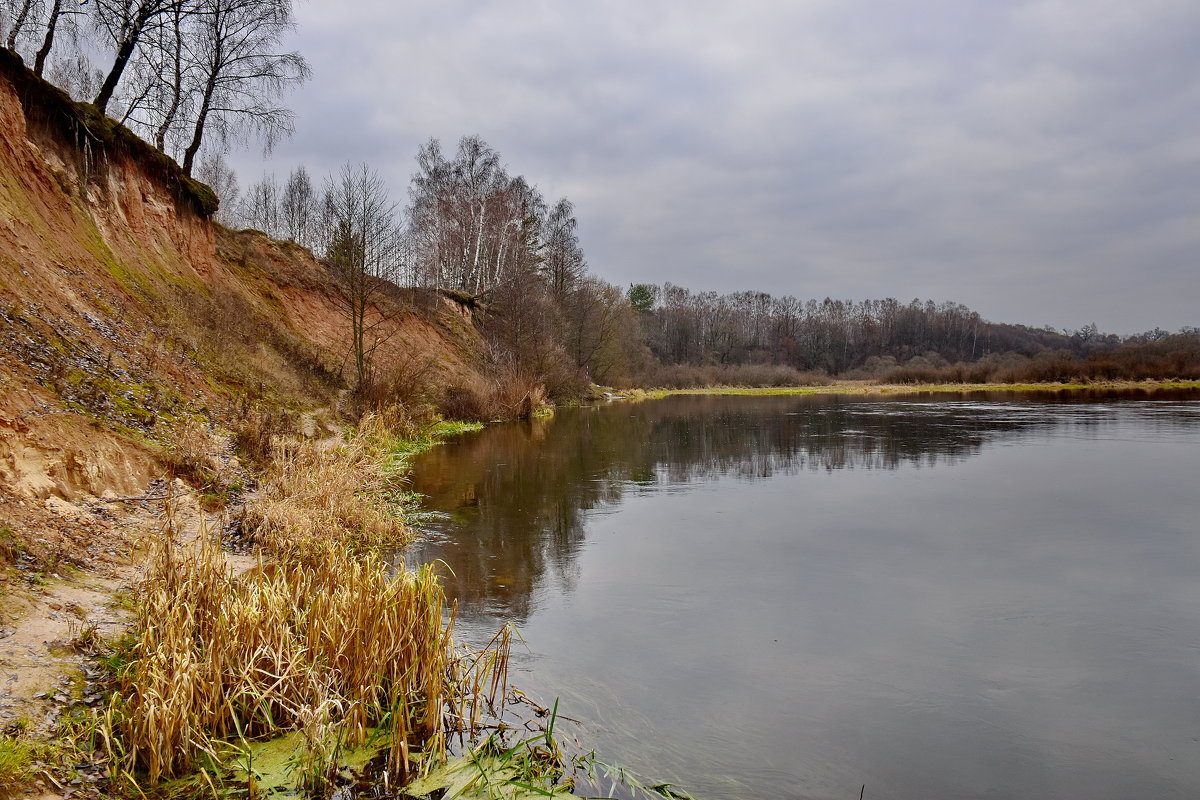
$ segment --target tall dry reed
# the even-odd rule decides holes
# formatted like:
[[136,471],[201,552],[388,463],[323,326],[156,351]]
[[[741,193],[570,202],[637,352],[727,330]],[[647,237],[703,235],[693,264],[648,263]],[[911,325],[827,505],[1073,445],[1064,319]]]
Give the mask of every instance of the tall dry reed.
[[264,564],[236,578],[209,537],[201,537],[199,545],[181,551],[168,542],[160,546],[141,591],[131,660],[118,674],[103,728],[114,765],[125,774],[144,773],[150,784],[192,771],[202,753],[217,754],[221,740],[245,741],[300,729],[316,741],[335,724],[339,741],[351,747],[365,742],[371,728],[385,726],[404,742],[395,768],[407,772],[409,747],[443,750],[451,695],[454,658],[443,592],[431,569],[393,571],[381,562],[354,558],[335,545],[315,550],[302,562]]

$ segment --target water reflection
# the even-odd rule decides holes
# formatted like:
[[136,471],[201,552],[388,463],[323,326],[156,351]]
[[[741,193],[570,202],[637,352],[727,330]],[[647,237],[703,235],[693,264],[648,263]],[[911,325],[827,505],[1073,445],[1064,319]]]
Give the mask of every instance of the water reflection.
[[447,516],[408,558],[448,563],[447,590],[460,601],[460,632],[469,640],[487,640],[502,621],[517,621],[529,643],[513,661],[517,684],[587,721],[586,740],[607,757],[710,797],[854,797],[865,782],[868,797],[925,798],[1200,797],[1200,758],[1194,726],[1200,714],[1199,536],[1194,477],[1200,470],[1200,402],[1194,394],[1139,396],[979,396],[890,398],[684,398],[561,411],[551,420],[493,426],[429,452],[418,461],[414,486]]
[[[465,613],[484,612],[522,623],[527,619],[537,586],[548,581],[568,592],[576,577],[575,558],[585,539],[584,519],[590,513],[619,503],[628,492],[685,490],[689,485],[726,476],[750,481],[817,470],[894,470],[904,465],[922,468],[959,463],[979,453],[986,444],[1057,424],[1094,432],[1111,419],[1112,401],[1127,405],[1148,395],[1134,392],[1027,393],[970,392],[959,395],[885,400],[845,396],[773,397],[680,396],[658,401],[561,410],[552,417],[492,426],[429,452],[417,462],[412,486],[427,497],[426,507],[449,516],[426,527],[427,538],[406,555],[413,562],[444,561],[453,571],[446,574],[447,591]],[[1157,392],[1158,401],[1182,400],[1195,394]],[[1181,418],[1160,419],[1169,428]]]

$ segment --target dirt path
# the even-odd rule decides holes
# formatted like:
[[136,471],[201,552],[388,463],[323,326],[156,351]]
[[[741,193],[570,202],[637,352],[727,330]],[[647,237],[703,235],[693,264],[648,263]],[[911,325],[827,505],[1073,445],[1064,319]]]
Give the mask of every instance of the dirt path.
[[[91,535],[89,551],[100,554],[87,571],[65,567],[52,574],[21,572],[7,581],[0,602],[0,728],[22,729],[52,738],[60,715],[74,703],[95,704],[99,697],[92,691],[93,674],[87,667],[91,642],[117,639],[130,622],[129,598],[143,572],[150,547],[173,527],[176,541],[183,543],[204,533],[220,530],[221,515],[203,513],[193,493],[179,482],[172,486],[155,484],[141,498],[99,499],[80,506],[59,502],[56,511],[89,528]],[[248,557],[230,556],[236,571],[248,567]]]

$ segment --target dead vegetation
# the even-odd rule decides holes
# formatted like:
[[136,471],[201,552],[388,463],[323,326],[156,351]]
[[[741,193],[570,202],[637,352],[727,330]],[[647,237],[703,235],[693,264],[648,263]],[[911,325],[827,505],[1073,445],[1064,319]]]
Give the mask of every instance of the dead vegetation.
[[[223,741],[243,742],[308,727],[337,728],[338,741],[349,747],[365,743],[372,729],[386,722],[394,738],[436,751],[444,745],[443,706],[448,693],[447,670],[453,658],[442,590],[430,568],[392,573],[383,562],[357,559],[333,543],[310,550],[304,562],[266,563],[236,578],[212,540],[204,536],[194,549],[178,549],[168,541],[158,548],[138,604],[136,637],[129,647],[130,659],[120,670],[103,729],[108,750],[121,774],[131,777],[143,771],[150,784],[195,770],[202,755],[220,753]],[[314,742],[328,739],[328,730],[311,738]]]
[[366,553],[403,544],[409,534],[393,496],[400,491],[399,478],[387,469],[389,438],[413,430],[401,411],[393,411],[389,416],[367,416],[340,441],[273,440],[273,458],[264,469],[255,498],[244,510],[242,526],[249,539],[274,557],[305,559],[331,542],[354,553]]
[[449,735],[471,730],[503,704],[508,636],[483,653],[457,654],[452,643],[453,616],[432,566],[414,570],[392,566],[382,554],[409,536],[393,494],[398,473],[394,453],[425,431],[396,409],[364,418],[339,441],[273,439],[258,494],[248,502],[242,525],[258,548],[258,565],[236,576],[215,538],[204,531],[191,545],[179,545],[170,524],[153,553],[151,567],[139,587],[133,636],[117,644],[108,660],[113,671],[112,698],[97,727],[114,778],[128,787],[145,786],[201,771],[214,786],[229,778],[229,769],[254,743],[292,733],[301,734],[289,762],[297,784],[319,796],[327,793],[346,751],[368,744],[381,753],[384,780],[398,785],[445,756]]

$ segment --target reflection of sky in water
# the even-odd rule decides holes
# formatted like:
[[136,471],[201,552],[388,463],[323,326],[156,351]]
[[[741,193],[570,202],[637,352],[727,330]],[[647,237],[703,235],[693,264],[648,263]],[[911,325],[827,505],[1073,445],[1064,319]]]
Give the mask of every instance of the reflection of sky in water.
[[605,754],[715,796],[851,796],[863,782],[878,797],[1190,797],[1200,795],[1200,755],[1195,725],[1200,716],[1200,588],[1194,476],[1200,463],[1200,403],[1191,403],[931,402],[796,398],[694,398],[563,412],[544,424],[499,426],[432,452],[419,464],[416,487],[453,516],[453,525],[420,550],[452,565],[447,589],[460,598],[464,632],[486,637],[504,617],[519,620],[531,651],[518,658],[518,684],[551,697],[561,694],[567,713],[588,719],[588,736]]

